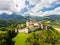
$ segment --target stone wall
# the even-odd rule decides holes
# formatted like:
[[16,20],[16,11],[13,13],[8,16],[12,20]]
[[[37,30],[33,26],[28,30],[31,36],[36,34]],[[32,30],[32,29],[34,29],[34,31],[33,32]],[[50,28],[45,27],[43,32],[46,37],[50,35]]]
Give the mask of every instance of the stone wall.
[[[18,32],[22,32],[29,33],[29,29],[27,28],[23,28],[25,29],[18,29]],[[17,29],[14,30],[17,31]]]
[[19,31],[17,32],[23,32],[27,33],[32,32],[40,28],[41,27],[36,27],[32,29],[27,28],[21,29],[15,29],[15,32]]
[[[42,28],[38,26],[32,29],[30,29],[27,27],[28,28],[19,29],[15,29],[16,33],[18,31],[19,32],[23,32],[27,33],[32,32],[40,28]],[[48,30],[48,26],[46,26],[45,29]]]
[[22,32],[29,33],[28,29],[29,30],[28,28],[23,28],[25,29],[19,29],[19,32]]
[[29,30],[29,32],[32,32],[40,28],[41,27],[36,27],[34,28]]
[[27,33],[32,32],[40,28],[43,29],[48,30],[49,28],[50,27],[46,25],[45,27],[42,22],[37,23],[39,22],[33,23],[33,25],[37,27],[34,27],[36,28],[30,29],[27,27],[31,25],[30,24],[28,20],[26,23],[26,28],[20,29],[15,29],[15,32],[23,32]]

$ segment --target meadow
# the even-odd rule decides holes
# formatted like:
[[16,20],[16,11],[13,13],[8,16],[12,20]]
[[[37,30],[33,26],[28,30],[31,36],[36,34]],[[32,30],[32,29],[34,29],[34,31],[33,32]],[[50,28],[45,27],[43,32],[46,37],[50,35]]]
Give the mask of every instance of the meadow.
[[[32,34],[34,32],[32,32],[28,34],[24,33],[25,32],[20,32],[20,34],[19,32],[15,38],[13,38],[13,41],[15,41],[15,45],[24,45],[26,40],[28,36]],[[40,31],[35,31],[35,33],[38,33]]]

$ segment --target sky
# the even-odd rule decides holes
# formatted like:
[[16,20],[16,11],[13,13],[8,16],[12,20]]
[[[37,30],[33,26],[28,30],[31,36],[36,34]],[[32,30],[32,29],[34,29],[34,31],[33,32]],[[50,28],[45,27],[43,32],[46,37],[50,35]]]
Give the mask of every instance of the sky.
[[0,0],[0,14],[4,13],[11,14],[14,12],[20,15],[28,15],[26,14],[33,16],[41,16],[54,15],[60,15],[60,0]]

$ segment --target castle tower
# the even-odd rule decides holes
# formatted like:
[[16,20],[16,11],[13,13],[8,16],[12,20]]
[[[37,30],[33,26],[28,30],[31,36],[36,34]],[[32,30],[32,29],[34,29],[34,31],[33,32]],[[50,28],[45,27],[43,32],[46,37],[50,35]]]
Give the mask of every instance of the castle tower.
[[15,32],[16,33],[18,33],[18,29],[16,27]]
[[41,24],[41,29],[43,29],[43,24]]
[[40,28],[43,29],[44,28],[43,25],[44,24],[40,21],[39,20]]
[[28,19],[26,22],[26,26],[28,27],[30,25]]

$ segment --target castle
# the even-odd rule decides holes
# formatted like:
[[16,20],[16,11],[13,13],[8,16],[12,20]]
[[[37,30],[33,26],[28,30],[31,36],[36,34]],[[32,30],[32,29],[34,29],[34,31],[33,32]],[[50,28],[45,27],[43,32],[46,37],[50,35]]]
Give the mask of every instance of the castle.
[[[15,32],[23,32],[28,33],[36,30],[40,28],[41,29],[43,29],[48,30],[49,28],[49,26],[45,25],[45,27],[41,21],[38,22],[33,20],[27,20],[26,23],[26,27],[22,29],[17,29],[16,27]],[[32,29],[31,29],[28,27],[32,25],[36,27]]]
[[43,25],[41,21],[37,22],[33,20],[28,20],[27,19],[26,24],[27,27],[33,25],[37,27],[41,27],[41,29],[43,29]]

